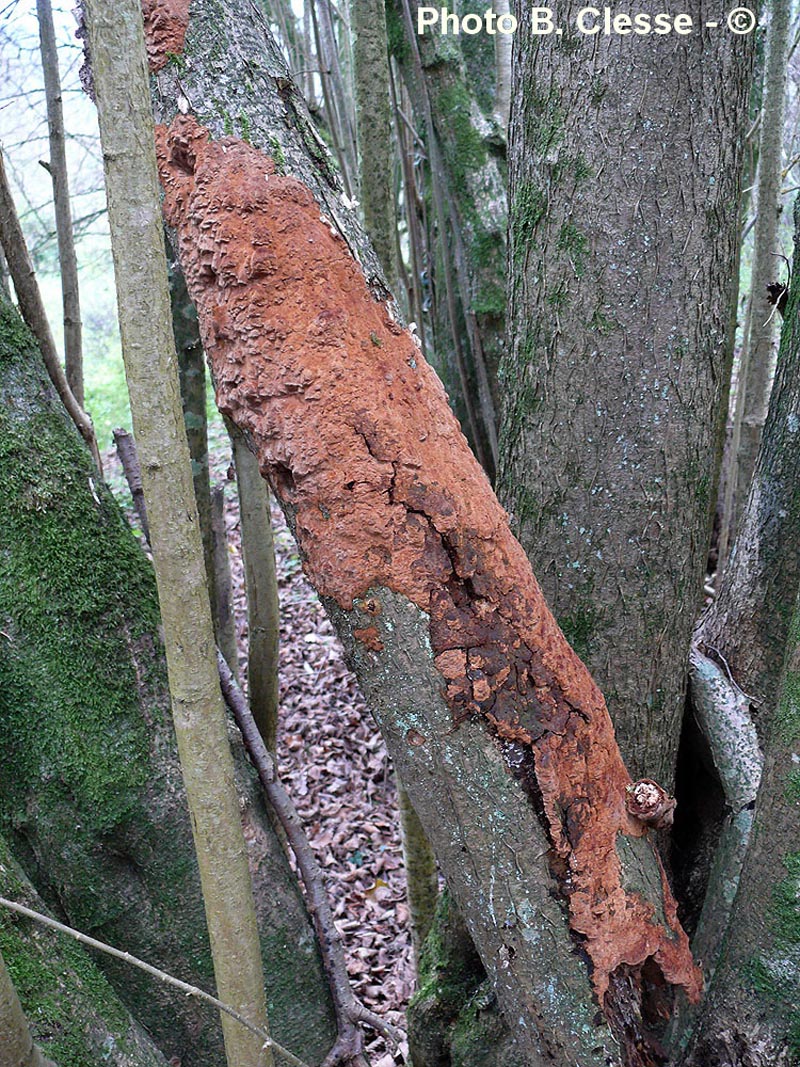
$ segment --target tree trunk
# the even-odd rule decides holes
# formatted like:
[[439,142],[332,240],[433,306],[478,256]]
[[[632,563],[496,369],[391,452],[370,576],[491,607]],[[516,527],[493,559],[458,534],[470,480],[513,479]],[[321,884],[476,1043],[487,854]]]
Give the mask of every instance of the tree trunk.
[[762,741],[768,736],[777,698],[777,692],[791,618],[800,585],[800,447],[800,223],[800,201],[795,206],[795,259],[790,298],[786,309],[776,376],[759,456],[729,564],[724,573],[718,595],[703,618],[698,637],[705,649],[723,664],[741,690],[751,699],[752,713]]
[[438,894],[438,873],[435,854],[408,794],[402,784],[398,782],[398,804],[400,819],[403,860],[406,875],[407,895],[415,968],[418,974],[421,948],[430,930],[434,916]]
[[[797,949],[773,936],[773,923],[763,901],[783,896],[784,920],[791,925],[793,905],[783,876],[795,877],[796,827],[800,796],[792,784],[798,778],[791,752],[798,711],[796,669],[799,609],[792,613],[800,588],[800,510],[797,487],[800,480],[800,452],[796,439],[800,423],[800,315],[800,277],[794,277],[786,311],[776,378],[750,492],[720,593],[704,618],[698,637],[701,648],[717,663],[750,719],[748,723],[728,722],[738,760],[746,727],[754,721],[767,752],[752,832],[753,810],[739,810],[731,800],[716,827],[719,838],[717,905],[707,898],[696,942],[706,961],[708,978],[722,956],[687,1063],[744,1067],[790,1062],[795,1040],[790,1034],[787,1011],[799,991],[785,958],[785,980],[779,990],[774,973],[776,955],[788,945],[790,959]],[[695,823],[714,823],[702,801],[706,783],[701,779]],[[795,207],[795,269],[800,265],[800,201]],[[737,834],[744,840],[736,851],[727,845]],[[785,672],[782,705],[779,701],[782,665]],[[784,865],[775,880],[776,859],[782,856]],[[693,701],[698,702],[697,687],[693,682]],[[741,885],[734,905],[733,893]]]
[[390,288],[396,292],[398,272],[396,259],[394,169],[391,126],[391,101],[384,0],[351,0],[354,41],[354,66],[359,157],[360,197],[364,213],[365,227],[385,272]]
[[[72,925],[209,989],[213,976],[189,821],[171,721],[155,585],[151,568],[50,387],[36,345],[6,298],[0,298],[0,755],[0,817],[9,841],[41,893]],[[237,784],[251,848],[265,963],[270,979],[270,1014],[275,1038],[314,1065],[322,1061],[335,1036],[330,998],[305,907],[260,798],[260,790],[239,749]],[[169,1056],[177,1056],[186,1067],[219,1067],[223,1048],[215,1013],[119,964],[103,959],[101,965],[131,1010]]]
[[233,608],[233,594],[228,541],[225,513],[224,488],[220,485],[213,489],[211,495],[212,533],[216,615],[213,619],[215,640],[231,670],[237,679],[239,674],[238,663],[238,649]]
[[[493,122],[483,114],[470,80],[458,38],[416,33],[417,0],[396,0],[386,11],[394,21],[395,55],[411,93],[420,134],[425,137],[429,168],[429,194],[432,199],[431,224],[436,226],[435,242],[439,256],[434,294],[434,311],[437,321],[437,345],[432,355],[441,367],[445,362],[444,353],[452,347],[452,359],[457,362],[464,335],[466,372],[447,375],[459,415],[462,408],[473,421],[476,453],[492,476],[497,463],[497,432],[498,410],[497,373],[504,345],[506,250],[506,196],[504,175],[495,150]],[[483,45],[483,65],[493,69],[493,46],[487,37]],[[473,394],[476,411],[470,416]]]
[[65,371],[67,380],[78,405],[84,406],[82,335],[77,259],[74,242],[65,145],[65,139],[59,67],[51,5],[50,0],[37,0],[37,12],[48,119],[50,157],[49,172],[52,180],[63,306]]
[[178,267],[170,263],[169,274],[173,331],[180,376],[180,387],[184,422],[191,459],[194,493],[198,511],[210,603],[215,626],[218,615],[213,549],[211,494],[209,465],[205,361],[198,333],[196,312],[186,291],[185,281]]
[[735,457],[736,471],[730,482],[732,498],[723,517],[732,538],[747,499],[767,412],[775,365],[776,313],[768,298],[767,286],[774,281],[781,264],[776,255],[780,250],[778,235],[780,217],[785,104],[791,17],[791,0],[775,0],[769,6],[771,14],[768,32],[761,117],[756,194],[757,213],[755,225],[751,281],[739,375],[739,382],[733,430],[732,452]]
[[0,241],[14,286],[16,297],[23,317],[36,337],[50,377],[67,411],[92,452],[99,472],[103,469],[91,420],[73,394],[61,365],[33,267],[13,201],[4,165],[2,152],[0,152]]
[[230,425],[237,480],[240,516],[241,541],[247,603],[248,637],[248,694],[250,708],[268,751],[273,755],[276,751],[279,710],[279,663],[280,609],[268,488],[260,475],[257,462],[238,431]]
[[[684,37],[585,36],[572,32],[579,3],[558,10],[565,37],[533,37],[526,5],[519,4],[515,76],[521,92],[510,130],[511,247],[510,252],[510,349],[503,373],[508,387],[503,415],[501,493],[559,623],[606,693],[620,746],[634,773],[672,782],[683,710],[690,636],[701,601],[731,356],[730,296],[738,238],[740,171],[752,58],[751,39],[709,30]],[[695,0],[685,9],[702,24],[701,5]],[[648,2],[640,10],[656,12],[659,5]]]
[[800,776],[797,765],[797,748],[800,741],[800,606],[798,602],[788,634],[785,664],[776,713],[772,722],[751,840],[728,930],[723,957],[703,1006],[703,1014],[692,1045],[680,1063],[688,1067],[789,1067],[800,1059],[800,901],[798,894],[800,859],[797,828],[800,817]]
[[[267,1010],[254,898],[228,740],[226,714],[219,685],[216,652],[200,530],[180,396],[162,225],[158,215],[158,194],[146,53],[139,0],[121,0],[112,8],[87,0],[86,19],[103,154],[123,354],[148,516],[163,627],[172,708],[182,772],[191,816],[218,996],[257,1027],[267,1028]],[[274,1067],[272,1049],[226,1014],[221,1016],[228,1067]]]
[[[33,1038],[58,1067],[79,1064],[105,1063],[112,1067],[167,1067],[167,1061],[143,1029],[135,1022],[105,977],[85,952],[70,939],[13,917],[0,907],[0,948],[7,964],[6,978],[12,979],[28,1018]],[[46,914],[47,908],[11,854],[5,841],[0,837],[0,895]],[[20,1043],[25,1044],[24,1033],[18,1028],[18,1045],[8,1045],[9,1028],[0,1005],[0,1064],[4,1067],[31,1067],[35,1064],[51,1066],[50,1059],[17,1059]],[[2,992],[4,978],[0,974],[0,1004],[8,997],[8,987]]]
[[[533,1066],[554,1059],[593,1064],[654,1062],[634,1001],[648,984],[651,967],[696,996],[700,985],[655,853],[638,818],[627,812],[629,778],[624,771],[601,696],[557,629],[485,476],[469,453],[439,384],[416,347],[371,292],[348,250],[359,230],[337,213],[344,240],[333,233],[305,183],[279,175],[259,146],[268,146],[279,167],[303,154],[297,135],[319,157],[298,98],[285,82],[271,41],[247,4],[201,0],[192,6],[185,53],[158,78],[159,143],[167,222],[176,228],[182,266],[195,303],[221,409],[244,431],[296,531],[308,575],[330,610],[388,746],[505,1007],[520,1024],[520,1047]],[[249,99],[250,145],[233,137],[220,144],[190,115],[179,115],[178,100],[208,100],[210,85],[226,85],[226,111]],[[249,70],[249,88],[221,73],[217,56]],[[574,951],[570,927],[593,962],[592,972]],[[320,178],[307,156],[298,169],[320,189]],[[218,135],[224,132],[224,117],[209,117]],[[542,937],[547,937],[548,969],[542,969]],[[556,897],[568,900],[569,926]],[[592,990],[608,1016],[599,1020]],[[550,852],[554,875],[543,863]]]
[[50,0],[36,0],[36,12],[47,103],[47,122],[50,139],[50,173],[55,211],[55,229],[59,242],[59,265],[61,272],[61,291],[64,310],[64,366],[67,381],[75,399],[83,408],[83,353],[81,335],[81,310],[78,280],[78,262],[73,234],[73,212],[70,205],[64,137],[64,114],[61,104],[61,78],[59,74],[59,54],[55,45],[55,37]]

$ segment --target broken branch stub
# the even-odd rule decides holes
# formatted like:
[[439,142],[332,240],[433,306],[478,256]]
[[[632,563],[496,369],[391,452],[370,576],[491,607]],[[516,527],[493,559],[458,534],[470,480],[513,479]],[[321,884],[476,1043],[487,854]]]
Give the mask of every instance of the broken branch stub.
[[[497,738],[522,745],[533,753],[537,790],[573,932],[589,956],[593,989],[602,1004],[611,976],[621,966],[640,968],[652,958],[667,980],[697,999],[703,986],[662,872],[663,898],[654,902],[624,887],[618,837],[642,837],[648,828],[625,807],[631,780],[622,762],[602,695],[558,627],[483,471],[470,452],[438,379],[423,358],[413,338],[369,292],[362,272],[306,187],[296,179],[277,175],[270,157],[232,136],[215,141],[190,115],[156,131],[166,219],[177,233],[182,268],[198,313],[204,346],[211,363],[219,407],[246,433],[264,474],[293,520],[307,575],[319,593],[363,620],[358,604],[382,587],[406,598],[428,616],[430,645],[454,725],[481,715]],[[382,643],[374,628],[359,622],[355,635],[379,658]]]

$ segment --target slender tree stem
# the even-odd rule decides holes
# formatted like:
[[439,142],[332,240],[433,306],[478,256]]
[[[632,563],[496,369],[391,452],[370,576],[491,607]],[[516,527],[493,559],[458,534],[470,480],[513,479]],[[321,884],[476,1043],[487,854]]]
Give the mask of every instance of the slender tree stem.
[[52,12],[50,0],[37,0],[37,12],[48,119],[50,159],[48,168],[53,187],[63,306],[65,364],[66,378],[78,404],[84,406],[84,394],[81,315],[79,293],[78,266],[74,240],[65,145],[65,136],[59,67]]
[[[180,397],[156,164],[154,132],[141,8],[137,0],[119,0],[113,5],[97,0],[87,0],[85,10],[104,161],[123,353],[150,528],[164,635],[173,717],[192,824],[219,997],[262,1029],[267,1029],[266,995],[247,850],[242,827],[224,706],[220,693],[201,539]],[[222,1015],[226,1054],[230,1067],[273,1067],[272,1049]]]
[[276,750],[279,703],[279,646],[280,612],[268,486],[260,474],[257,461],[237,428],[229,422],[236,471],[239,500],[241,537],[247,604],[248,630],[248,684],[250,708],[268,750],[274,754]]

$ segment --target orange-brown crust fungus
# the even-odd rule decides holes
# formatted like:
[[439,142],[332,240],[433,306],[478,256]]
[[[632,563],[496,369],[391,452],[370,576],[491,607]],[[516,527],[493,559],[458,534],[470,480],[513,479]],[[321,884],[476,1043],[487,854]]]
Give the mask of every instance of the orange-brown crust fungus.
[[369,649],[376,652],[383,651],[384,646],[377,629],[373,626],[364,628],[354,629],[353,636]]
[[150,73],[155,73],[164,68],[168,62],[171,55],[178,55],[182,52],[189,19],[189,0],[142,0],[142,10],[145,26],[145,39]]
[[[431,644],[455,723],[469,715],[483,715],[497,735],[530,745],[550,836],[565,869],[571,923],[591,959],[594,988],[601,1003],[611,974],[620,964],[639,966],[652,957],[668,980],[698,997],[702,983],[664,880],[667,928],[659,924],[653,904],[623,888],[616,835],[641,836],[645,828],[625,810],[629,781],[601,693],[555,623],[522,549],[509,530],[507,517],[462,435],[440,383],[411,336],[370,293],[360,268],[326,220],[309,190],[295,178],[276,175],[269,157],[233,137],[214,141],[193,118],[180,116],[156,133],[166,221],[177,231],[181,262],[198,313],[204,346],[211,363],[220,409],[245,431],[275,492],[293,513],[307,573],[318,591],[352,612],[370,589],[386,587],[404,596],[429,615]],[[372,640],[369,627],[360,631],[361,640]]]

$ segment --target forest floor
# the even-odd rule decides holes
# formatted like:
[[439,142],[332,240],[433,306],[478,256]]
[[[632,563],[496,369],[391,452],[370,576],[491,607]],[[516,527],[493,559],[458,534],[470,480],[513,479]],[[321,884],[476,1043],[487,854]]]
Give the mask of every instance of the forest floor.
[[[415,985],[394,775],[379,731],[368,711],[353,674],[344,663],[343,650],[316,595],[304,577],[296,546],[278,507],[273,502],[272,513],[281,613],[280,654],[280,714],[278,744],[278,772],[296,807],[325,876],[335,921],[342,935],[353,989],[365,1005],[405,1030],[405,1009]],[[246,685],[247,623],[236,486],[229,478],[230,452],[216,447],[210,455],[212,485],[223,484],[241,676]],[[388,1067],[395,1063],[382,1039],[367,1030],[366,1050],[374,1067]],[[117,492],[125,484],[115,453],[104,456],[107,478]]]

